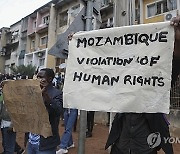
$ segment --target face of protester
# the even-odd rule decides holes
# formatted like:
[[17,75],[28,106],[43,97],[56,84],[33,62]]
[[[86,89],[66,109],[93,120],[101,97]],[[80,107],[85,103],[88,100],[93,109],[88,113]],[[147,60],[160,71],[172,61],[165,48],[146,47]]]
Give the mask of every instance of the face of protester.
[[47,76],[45,71],[41,71],[37,74],[37,78],[40,79],[40,87],[43,88],[47,87],[52,81],[52,78]]

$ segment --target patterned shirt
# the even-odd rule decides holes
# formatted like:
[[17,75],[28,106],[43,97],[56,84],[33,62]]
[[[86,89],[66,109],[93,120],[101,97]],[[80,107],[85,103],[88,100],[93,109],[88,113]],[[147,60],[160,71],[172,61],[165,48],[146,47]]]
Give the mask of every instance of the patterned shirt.
[[39,146],[40,139],[40,135],[31,133],[29,133],[29,140],[28,138],[29,143],[34,144],[38,144]]

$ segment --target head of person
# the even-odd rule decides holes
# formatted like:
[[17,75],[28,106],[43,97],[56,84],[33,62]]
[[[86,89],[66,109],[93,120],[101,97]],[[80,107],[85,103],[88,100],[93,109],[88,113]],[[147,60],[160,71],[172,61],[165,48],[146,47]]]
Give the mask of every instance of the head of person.
[[55,76],[55,74],[53,70],[53,69],[48,68],[44,68],[42,69],[38,72],[37,77],[39,79],[45,80],[48,84],[51,84]]

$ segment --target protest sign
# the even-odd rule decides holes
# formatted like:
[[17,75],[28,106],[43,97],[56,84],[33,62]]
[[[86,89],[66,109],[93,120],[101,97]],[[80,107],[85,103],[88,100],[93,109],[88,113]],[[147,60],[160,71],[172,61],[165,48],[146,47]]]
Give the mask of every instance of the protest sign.
[[44,104],[40,87],[40,82],[37,80],[12,80],[8,81],[5,81],[5,84],[3,88],[3,96],[5,104],[11,119],[13,123],[13,126],[16,132],[30,132],[42,135],[42,136],[47,137],[52,135],[51,126],[50,126],[48,113]]
[[65,83],[63,91],[64,93],[64,107],[77,108],[82,110],[97,111],[118,112],[157,113],[155,112],[169,113],[172,63],[174,39],[174,29],[170,25],[168,21],[163,23],[157,23],[113,28],[84,32],[80,32],[74,35],[69,46],[69,54],[67,64]]

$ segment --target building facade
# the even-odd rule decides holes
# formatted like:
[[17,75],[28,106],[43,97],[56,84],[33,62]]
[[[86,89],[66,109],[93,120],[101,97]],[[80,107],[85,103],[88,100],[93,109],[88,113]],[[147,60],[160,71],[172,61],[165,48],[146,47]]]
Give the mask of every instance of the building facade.
[[143,7],[142,9],[143,13],[143,17],[141,17],[143,21],[143,23],[149,23],[156,22],[169,21],[170,19],[178,14],[179,6],[179,0],[144,0],[140,2]]
[[[55,44],[60,34],[65,32],[70,24],[71,24],[84,5],[84,2],[81,0],[53,0],[48,3],[37,9],[29,15],[25,17],[19,21],[10,26],[10,28],[1,28],[0,38],[1,62],[1,73],[11,73],[10,67],[32,64],[38,68],[48,67],[52,68],[57,71],[59,71],[59,65],[65,62],[65,60],[52,56],[48,54],[48,50]],[[135,19],[132,24],[135,24],[168,21],[179,13],[180,6],[180,2],[177,0],[135,0]],[[113,27],[114,23],[114,0],[99,0],[101,7],[100,11],[102,20],[101,28]],[[93,23],[93,29],[97,29],[96,24],[96,19],[94,16]]]
[[[0,35],[1,36],[0,41],[1,42],[0,47],[2,53],[0,57],[1,59],[0,63],[2,63],[0,73],[12,73],[10,67],[13,67],[21,65],[26,65],[30,64],[40,69],[46,67],[53,68],[57,73],[59,70],[59,65],[65,62],[65,59],[55,57],[48,54],[48,50],[55,44],[60,34],[65,32],[70,24],[72,23],[75,18],[84,6],[84,2],[81,0],[53,0],[48,3],[37,9],[29,15],[23,18],[19,21],[10,26],[10,28],[2,28]],[[104,16],[103,19],[103,23],[106,27],[113,27],[113,0],[98,0],[102,8],[101,12]],[[93,23],[93,29],[97,29],[97,23],[96,16],[94,16]]]

